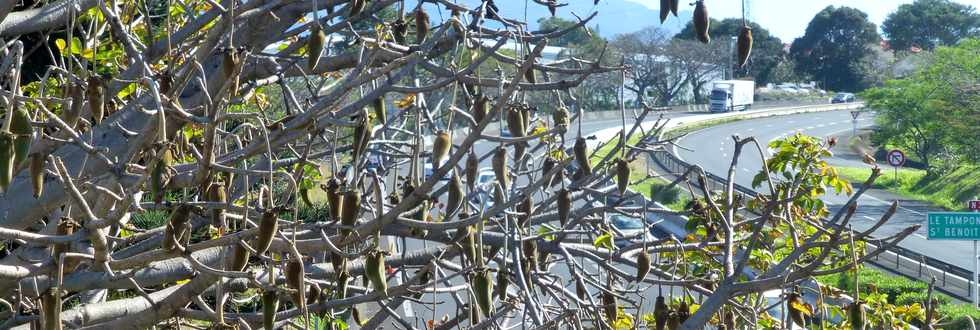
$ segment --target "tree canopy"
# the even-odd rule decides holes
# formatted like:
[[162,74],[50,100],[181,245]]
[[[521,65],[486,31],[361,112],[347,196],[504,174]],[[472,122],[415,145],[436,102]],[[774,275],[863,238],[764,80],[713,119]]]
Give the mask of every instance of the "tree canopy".
[[893,50],[908,50],[914,47],[931,50],[938,46],[947,45],[954,45],[962,39],[973,36],[980,36],[980,15],[973,6],[958,3],[948,0],[917,0],[910,4],[903,4],[896,11],[891,13],[882,24],[882,29]]
[[859,91],[869,86],[862,68],[863,63],[872,52],[871,47],[877,45],[880,40],[875,24],[869,21],[867,14],[855,8],[828,6],[817,14],[809,23],[804,35],[793,41],[790,52],[796,64],[796,70],[811,77],[827,89],[841,91]]

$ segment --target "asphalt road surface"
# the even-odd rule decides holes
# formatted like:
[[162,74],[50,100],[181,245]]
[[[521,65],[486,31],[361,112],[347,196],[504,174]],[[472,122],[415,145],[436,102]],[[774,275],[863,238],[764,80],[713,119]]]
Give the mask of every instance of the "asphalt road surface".
[[[755,136],[760,143],[767,144],[772,140],[788,136],[798,132],[813,136],[824,137],[852,134],[852,120],[848,111],[825,112],[782,116],[740,121],[716,126],[692,133],[679,141],[679,145],[691,150],[677,149],[675,154],[691,164],[700,164],[707,171],[722,177],[727,176],[734,149],[733,135],[744,137]],[[926,213],[937,210],[919,202],[898,200],[900,207],[890,221],[876,232],[875,236],[882,237],[895,233],[913,224],[923,225],[920,230],[899,244],[903,247],[965,269],[973,269],[973,243],[968,241],[926,241]],[[856,229],[865,229],[871,226],[898,196],[879,190],[872,190],[859,199],[859,208],[852,221]],[[761,170],[762,163],[761,158],[755,148],[745,148],[737,166],[735,182],[750,188],[752,177]],[[845,204],[849,197],[843,195],[830,194],[822,198],[834,212]],[[856,167],[869,166],[852,159],[831,159],[830,164]],[[873,126],[873,118],[865,115],[858,119],[858,128]],[[891,167],[879,159],[884,175],[891,175]],[[764,191],[765,187],[760,187],[757,191]]]

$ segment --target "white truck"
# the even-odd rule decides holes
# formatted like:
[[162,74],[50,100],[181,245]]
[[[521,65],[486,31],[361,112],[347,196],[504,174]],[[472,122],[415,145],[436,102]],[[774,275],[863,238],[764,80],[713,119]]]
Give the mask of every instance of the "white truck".
[[711,112],[718,112],[741,111],[750,108],[754,101],[755,82],[747,80],[723,80],[714,82],[709,101],[709,108]]

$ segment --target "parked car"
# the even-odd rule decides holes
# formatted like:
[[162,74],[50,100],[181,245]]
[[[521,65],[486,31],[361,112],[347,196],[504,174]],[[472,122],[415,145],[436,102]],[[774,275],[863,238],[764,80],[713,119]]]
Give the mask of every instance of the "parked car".
[[851,93],[838,93],[831,99],[831,103],[833,104],[842,103],[847,103],[854,102],[855,100],[855,95]]
[[643,219],[619,214],[610,215],[610,222],[617,236],[617,244],[627,245],[633,242],[642,242],[644,239],[649,242],[654,240]]
[[[432,167],[431,161],[426,161],[424,167],[424,179],[427,180],[433,175],[434,171]],[[452,177],[454,169],[451,168],[444,177],[440,178],[441,181],[447,181]],[[445,165],[446,161],[445,159],[440,166]]]
[[496,180],[495,175],[491,168],[482,168],[479,172],[477,178],[476,187],[484,191],[492,192],[492,185]]

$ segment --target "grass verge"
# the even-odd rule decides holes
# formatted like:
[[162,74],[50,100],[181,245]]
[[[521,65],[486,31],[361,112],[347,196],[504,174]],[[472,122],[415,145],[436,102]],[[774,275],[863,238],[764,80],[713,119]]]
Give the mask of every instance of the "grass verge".
[[[881,189],[897,194],[909,199],[924,201],[949,210],[963,210],[966,206],[966,202],[980,195],[980,176],[975,175],[980,166],[963,166],[951,172],[937,177],[928,177],[925,171],[913,169],[900,169],[896,175],[892,169],[884,168],[882,174],[873,185],[874,188]],[[840,175],[853,182],[864,182],[870,174],[871,168],[838,167]]]
[[[906,306],[918,303],[923,307],[926,299],[928,286],[924,282],[911,280],[901,276],[897,276],[874,268],[865,267],[859,270],[859,275],[862,296],[876,292],[886,295],[889,303],[898,306]],[[964,317],[969,316],[975,319],[980,319],[980,309],[973,308],[970,304],[962,304],[947,295],[934,291],[933,298],[939,302],[938,313],[942,323],[949,323],[942,329],[970,329],[968,322]],[[832,286],[844,290],[848,295],[853,295],[854,289],[854,278],[852,272],[845,272],[836,274],[817,277],[817,281],[824,285]]]

